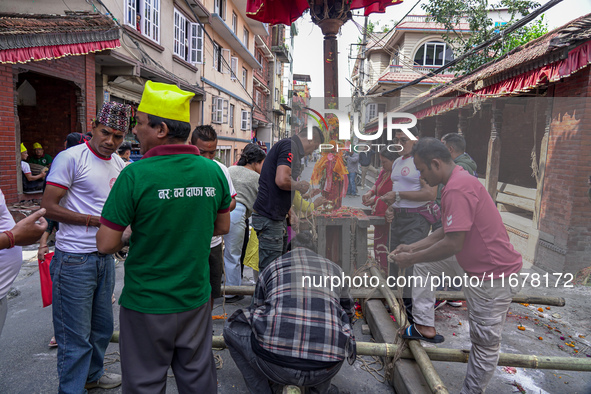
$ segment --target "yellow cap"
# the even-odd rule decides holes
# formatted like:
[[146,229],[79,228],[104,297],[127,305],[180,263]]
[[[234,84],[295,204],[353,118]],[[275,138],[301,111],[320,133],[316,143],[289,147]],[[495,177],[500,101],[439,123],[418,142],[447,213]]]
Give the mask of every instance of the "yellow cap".
[[190,100],[194,97],[194,93],[183,91],[175,85],[153,82],[148,80],[145,85],[141,101],[138,107],[138,111],[157,116],[167,119],[180,121],[190,123]]
[[21,143],[20,150],[21,154],[22,152],[26,152],[27,150],[27,149],[24,144],[25,143]]
[[37,142],[33,144],[33,149],[43,149],[42,145],[39,143]]

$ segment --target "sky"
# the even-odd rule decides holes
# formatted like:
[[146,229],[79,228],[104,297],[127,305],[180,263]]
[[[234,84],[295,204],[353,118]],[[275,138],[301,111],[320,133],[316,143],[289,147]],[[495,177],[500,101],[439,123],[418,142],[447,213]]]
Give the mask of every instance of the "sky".
[[[298,34],[295,39],[293,51],[294,67],[294,73],[311,75],[311,97],[319,97],[323,95],[324,87],[323,77],[324,73],[322,60],[323,56],[323,36],[319,27],[312,23],[308,14],[297,20]],[[339,96],[344,97],[350,97],[351,87],[346,78],[350,80],[350,76],[355,60],[349,59],[351,43],[357,43],[362,34],[358,27],[353,21],[363,27],[364,16],[354,16],[352,21],[346,22],[341,29],[341,34],[337,36],[339,52]],[[565,0],[544,13],[547,20],[549,31],[581,16],[591,13],[591,0]],[[388,7],[386,14],[372,14],[368,19],[377,25],[376,30],[380,31],[385,27],[390,27],[410,10],[417,0],[404,0],[401,4]],[[424,14],[420,4],[413,11],[414,16]],[[361,14],[361,10],[356,10],[353,14]],[[543,5],[548,0],[538,0]],[[429,0],[422,0],[421,4],[426,2]]]

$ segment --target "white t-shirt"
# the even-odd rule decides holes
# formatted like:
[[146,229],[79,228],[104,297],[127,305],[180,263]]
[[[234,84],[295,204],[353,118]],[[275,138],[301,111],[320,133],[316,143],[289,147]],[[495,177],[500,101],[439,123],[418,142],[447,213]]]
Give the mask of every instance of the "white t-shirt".
[[[0,300],[7,295],[13,282],[17,276],[22,264],[22,249],[19,245],[12,248],[0,250]],[[4,195],[0,189],[0,233],[7,230],[11,230],[15,226],[15,222],[7,207]],[[2,237],[6,237],[6,235],[1,235]]]
[[[392,168],[391,179],[393,183],[392,191],[418,191],[421,189],[420,176],[420,172],[417,170],[412,156],[408,156],[407,158],[400,157],[395,160]],[[416,208],[425,205],[429,201],[413,201],[405,199],[401,199],[399,203],[394,203],[391,205],[395,208]]]
[[31,173],[31,171],[29,163],[25,162],[26,161],[21,161],[21,167],[23,174]]
[[[72,211],[87,215],[100,216],[105,202],[115,181],[125,164],[117,154],[113,154],[108,160],[93,152],[89,145],[85,143],[70,148],[59,153],[55,158],[52,164],[52,168],[47,180],[47,184],[59,187],[67,190],[66,194],[60,201],[61,206]],[[62,251],[76,253],[91,253],[97,251],[96,240],[97,227],[60,223],[60,228],[56,235],[56,247]]]
[[[230,174],[227,167],[223,164],[216,160],[212,160],[217,164],[218,164],[224,173],[228,182],[231,196],[233,198],[235,197],[237,193],[233,185]],[[210,248],[212,248],[221,244],[222,240],[222,236],[214,236],[211,241]]]

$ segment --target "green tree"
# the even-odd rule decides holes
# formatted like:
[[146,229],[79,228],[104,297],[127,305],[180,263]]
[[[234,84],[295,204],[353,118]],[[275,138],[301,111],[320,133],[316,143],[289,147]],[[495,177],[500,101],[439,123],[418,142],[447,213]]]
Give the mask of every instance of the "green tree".
[[[444,40],[452,47],[456,58],[489,39],[538,7],[539,3],[529,0],[501,0],[491,5],[488,0],[430,0],[423,7],[433,20],[444,25],[447,31],[443,36]],[[498,58],[516,47],[547,33],[547,26],[542,17],[513,32],[460,62],[452,70],[457,74],[463,74],[468,73],[482,65]],[[507,9],[510,19],[506,25],[496,27],[489,14],[499,9]],[[470,32],[468,33],[457,31],[456,27],[461,23],[468,23]]]

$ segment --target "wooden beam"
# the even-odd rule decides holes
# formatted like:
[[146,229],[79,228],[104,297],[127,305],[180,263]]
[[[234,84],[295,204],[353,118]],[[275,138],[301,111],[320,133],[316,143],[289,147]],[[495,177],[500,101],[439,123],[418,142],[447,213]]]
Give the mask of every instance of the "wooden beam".
[[[415,361],[400,359],[394,365],[393,369],[388,369],[389,363],[392,355],[388,356],[381,354],[386,370],[386,375],[390,382],[396,393],[405,394],[427,394],[431,393],[428,384],[423,376],[419,367]],[[364,316],[370,328],[373,337],[377,342],[393,344],[396,340],[396,333],[398,328],[386,310],[381,300],[368,300],[363,307]],[[413,354],[408,351],[409,354]]]
[[[556,306],[565,306],[565,299],[561,297],[537,296],[532,296],[525,294],[518,294],[513,297],[512,302],[515,303],[525,303],[545,305]],[[379,289],[380,288],[352,288],[350,291],[352,298],[369,299],[384,299],[385,297]],[[255,286],[222,286],[222,290],[227,295],[247,295],[252,296],[254,292]],[[448,292],[438,291],[436,294],[436,299],[441,300],[466,300],[465,296],[463,292],[447,291]]]
[[499,169],[501,162],[501,130],[503,122],[503,106],[501,101],[495,101],[492,108],[492,113],[490,135],[488,143],[488,152],[486,158],[486,189],[495,203],[497,200],[497,184],[499,180]]
[[514,196],[502,193],[497,193],[497,203],[507,204],[530,212],[534,212],[535,204],[534,200],[521,197]]
[[493,104],[492,111],[491,128],[491,132],[488,146],[486,176],[486,188],[495,203],[496,202],[497,194],[497,186],[499,174],[501,147],[501,134],[503,115],[503,110],[504,106],[503,102],[497,99]]
[[[419,366],[424,377],[427,382],[432,393],[439,394],[447,394],[448,391],[435,369],[432,363],[421,344],[419,340],[408,340],[407,343],[415,359]],[[379,288],[386,300],[399,326],[406,327],[408,323],[406,316],[402,315],[398,303],[394,294],[386,284],[384,278],[376,266],[370,268],[371,274],[379,279]]]
[[541,204],[542,200],[545,175],[545,171],[548,154],[549,134],[552,120],[553,102],[553,97],[549,97],[546,101],[546,113],[544,131],[544,135],[541,142],[540,156],[538,166],[538,179],[534,206],[533,225],[534,229],[539,229],[540,220]]

